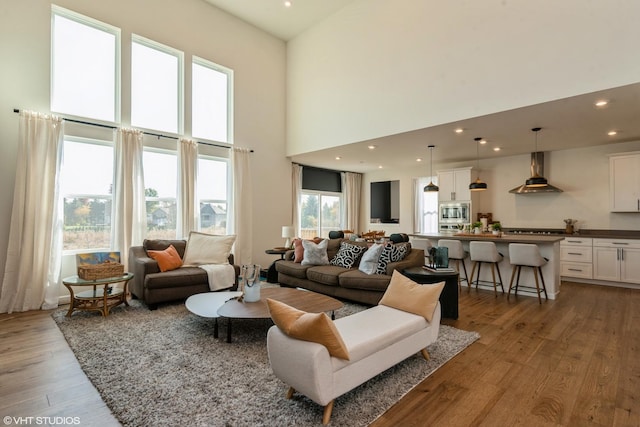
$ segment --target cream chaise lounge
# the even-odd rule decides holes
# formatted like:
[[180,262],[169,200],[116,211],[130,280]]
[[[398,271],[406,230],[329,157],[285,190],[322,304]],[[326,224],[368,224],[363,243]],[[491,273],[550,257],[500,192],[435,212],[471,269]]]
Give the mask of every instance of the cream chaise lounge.
[[[270,309],[276,325],[268,330],[267,345],[270,364],[276,376],[290,386],[286,398],[291,398],[296,390],[324,407],[323,424],[328,424],[331,415],[334,399],[351,390],[389,368],[418,352],[428,359],[426,347],[438,339],[440,320],[440,306],[438,298],[444,283],[437,285],[411,285],[418,292],[431,293],[425,307],[425,297],[415,299],[415,293],[402,291],[393,298],[382,299],[379,305],[332,322],[348,355],[339,357],[330,354],[335,347],[292,337],[286,333],[287,327],[281,328],[281,321],[274,316],[274,309]],[[395,305],[400,300],[400,305],[408,303],[418,307],[418,311],[426,312],[427,316],[411,313],[385,304]],[[398,272],[393,275],[400,281],[410,281]],[[386,297],[392,290],[393,280]]]

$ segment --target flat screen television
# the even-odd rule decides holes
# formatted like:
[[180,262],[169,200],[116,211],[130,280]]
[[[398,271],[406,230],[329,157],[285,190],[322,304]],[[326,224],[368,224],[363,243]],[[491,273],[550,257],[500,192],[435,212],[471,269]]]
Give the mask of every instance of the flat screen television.
[[372,182],[371,184],[370,223],[399,223],[399,180],[392,181]]

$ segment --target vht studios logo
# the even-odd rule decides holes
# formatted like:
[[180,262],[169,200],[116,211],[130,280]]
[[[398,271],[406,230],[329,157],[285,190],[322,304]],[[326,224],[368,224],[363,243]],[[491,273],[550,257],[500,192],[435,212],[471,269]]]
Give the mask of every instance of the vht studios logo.
[[5,425],[49,425],[53,426],[58,425],[80,425],[80,417],[65,417],[59,416],[45,417],[47,416],[39,417],[30,416],[24,417],[18,417],[6,416],[2,419]]

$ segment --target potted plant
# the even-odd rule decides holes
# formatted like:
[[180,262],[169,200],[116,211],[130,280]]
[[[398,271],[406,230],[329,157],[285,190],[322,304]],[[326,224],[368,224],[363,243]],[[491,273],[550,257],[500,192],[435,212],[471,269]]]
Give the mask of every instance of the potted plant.
[[494,235],[499,235],[502,229],[501,223],[499,222],[495,222],[490,225],[490,227]]
[[475,234],[480,234],[482,231],[482,226],[483,228],[482,222],[478,221],[477,221],[472,224],[472,228],[473,228]]

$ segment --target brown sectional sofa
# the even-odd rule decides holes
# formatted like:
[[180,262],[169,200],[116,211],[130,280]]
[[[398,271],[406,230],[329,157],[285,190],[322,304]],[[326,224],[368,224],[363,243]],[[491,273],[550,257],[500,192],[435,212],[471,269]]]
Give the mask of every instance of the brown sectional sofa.
[[[176,270],[161,272],[156,261],[148,257],[146,250],[163,250],[173,245],[182,259],[186,248],[186,240],[145,240],[142,246],[130,247],[128,259],[128,268],[135,275],[129,284],[129,288],[133,296],[141,300],[152,310],[160,303],[186,299],[192,295],[210,291],[207,272],[199,267],[181,267]],[[237,278],[241,272],[239,266],[234,265],[235,271],[236,283],[231,290],[237,289]],[[235,264],[232,253],[229,257],[230,264]]]
[[[401,271],[406,268],[424,265],[424,250],[412,248],[403,260],[387,264],[385,275],[375,274],[370,275],[358,270],[358,266],[349,269],[331,265],[302,265],[293,261],[294,257],[293,251],[287,252],[284,260],[276,262],[276,269],[278,273],[278,281],[281,286],[302,288],[334,297],[372,305],[376,305],[382,297],[389,284],[393,270]],[[327,254],[330,261],[336,254],[342,242],[349,239],[330,239],[328,243]],[[358,245],[368,245],[364,242],[349,242]]]

